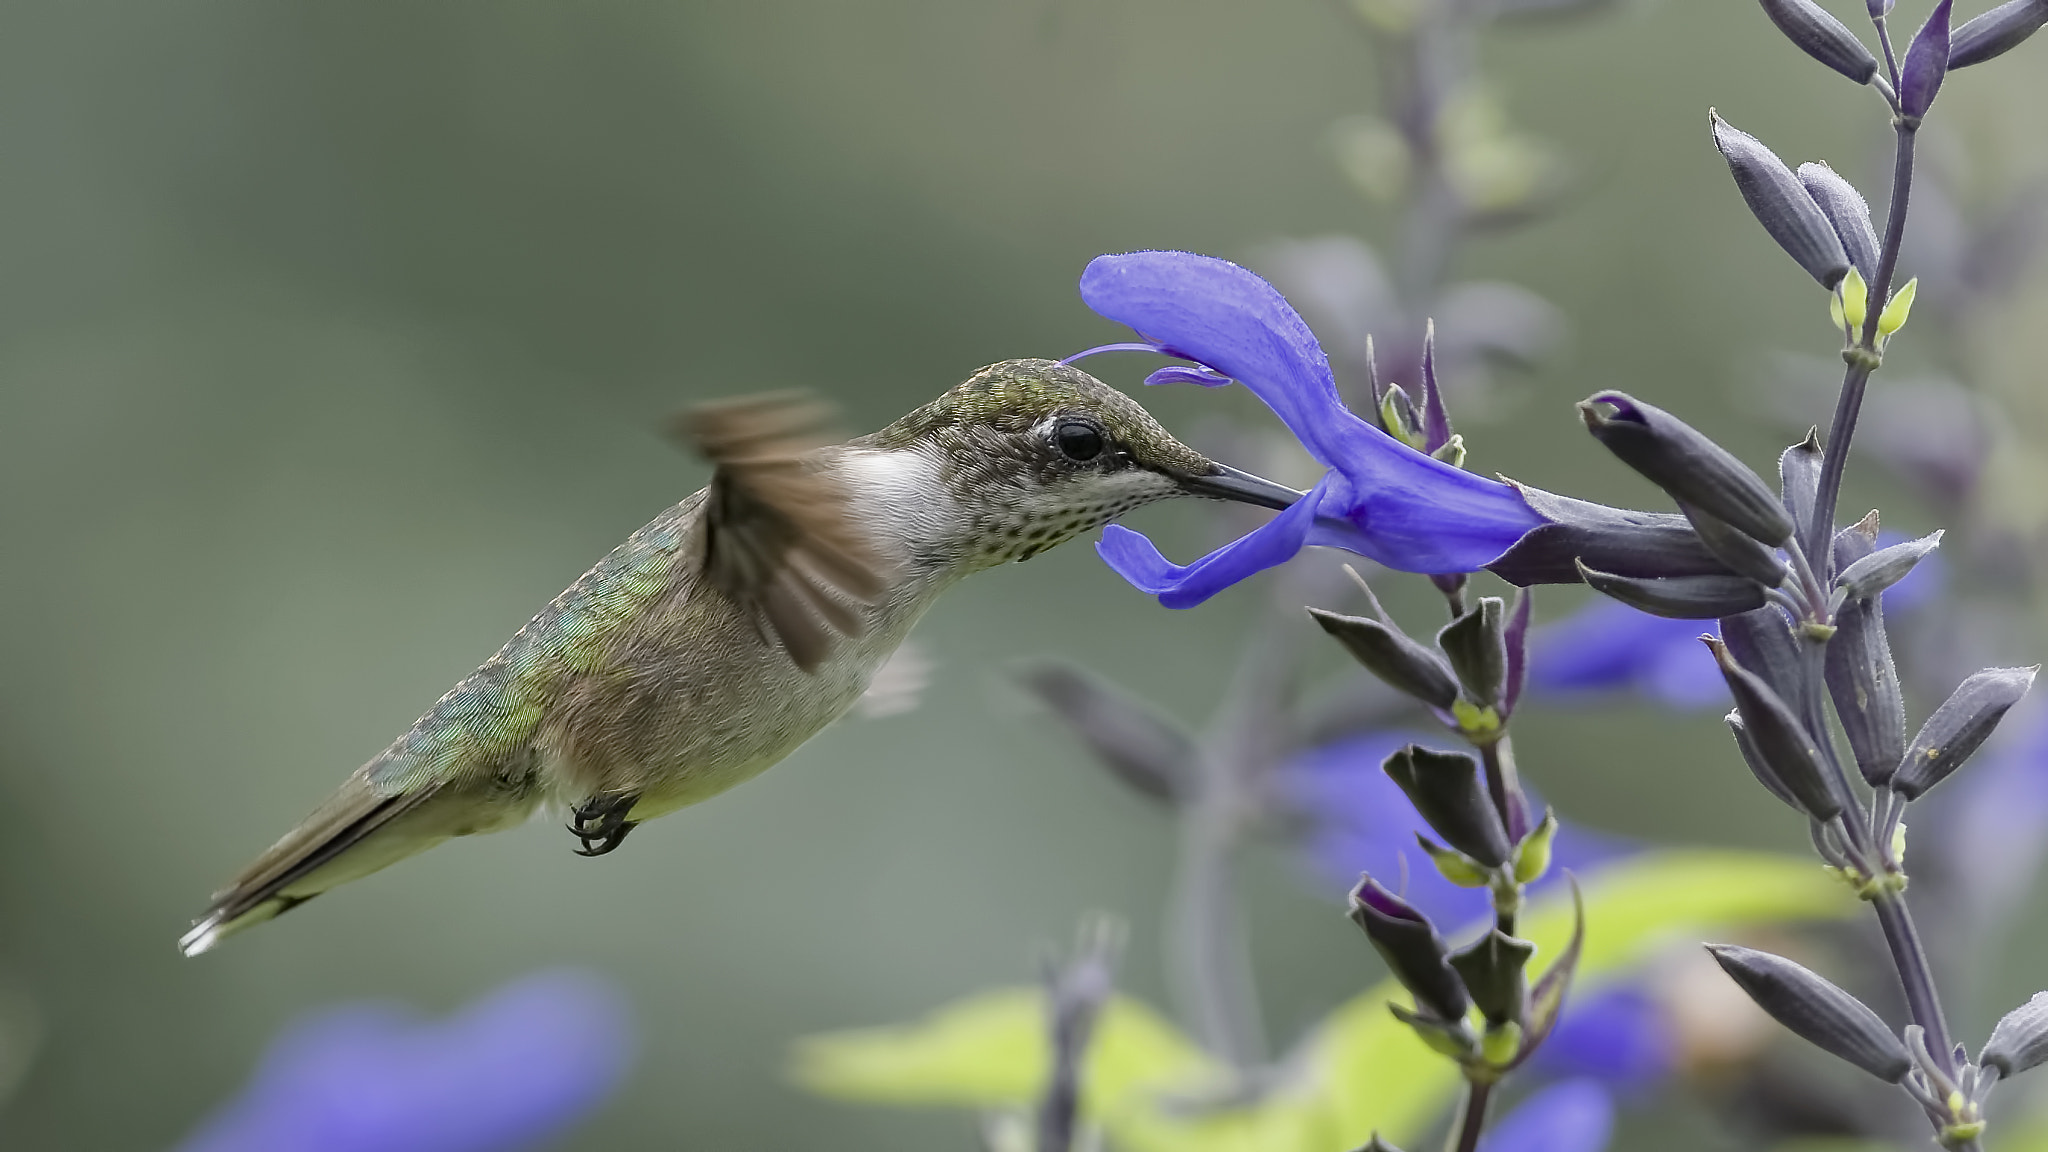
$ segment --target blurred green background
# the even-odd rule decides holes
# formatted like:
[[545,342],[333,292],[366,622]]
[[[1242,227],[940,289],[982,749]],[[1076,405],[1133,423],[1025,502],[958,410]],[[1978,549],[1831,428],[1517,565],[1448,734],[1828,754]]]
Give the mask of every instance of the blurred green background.
[[[759,781],[644,830],[622,854],[585,862],[547,825],[441,848],[190,962],[172,944],[207,896],[609,547],[704,478],[656,434],[662,416],[693,399],[803,384],[830,395],[859,429],[875,427],[997,358],[1063,355],[1119,334],[1080,306],[1073,283],[1095,253],[1172,246],[1246,259],[1265,241],[1343,231],[1386,236],[1331,160],[1330,123],[1374,104],[1373,60],[1347,12],[1329,0],[953,0],[282,4],[15,0],[0,45],[0,987],[34,1007],[44,1044],[0,1118],[0,1146],[24,1152],[163,1148],[240,1083],[270,1034],[298,1011],[339,998],[388,994],[441,1010],[534,966],[584,963],[622,979],[640,1013],[644,1055],[630,1083],[566,1148],[964,1149],[964,1118],[849,1108],[804,1097],[781,1078],[787,1042],[803,1033],[908,1018],[970,989],[1022,979],[1087,909],[1117,911],[1136,925],[1124,985],[1162,1001],[1156,928],[1172,843],[1167,821],[1100,772],[1004,679],[1014,658],[1058,654],[1118,677],[1195,722],[1216,697],[1258,594],[1243,589],[1182,615],[1154,608],[1077,545],[963,585],[918,633],[939,670],[916,712],[837,725]],[[1518,124],[1552,141],[1576,168],[1574,193],[1540,226],[1472,245],[1457,271],[1513,280],[1545,294],[1572,322],[1563,350],[1466,430],[1475,465],[1560,490],[1649,505],[1655,496],[1579,434],[1569,401],[1614,386],[1677,408],[1760,464],[1784,441],[1757,398],[1767,349],[1831,353],[1822,297],[1749,221],[1706,135],[1708,105],[1780,149],[1861,174],[1886,141],[1877,99],[1798,57],[1748,4],[1689,0],[1489,39],[1486,63]],[[1712,715],[1536,713],[1519,723],[1523,768],[1569,816],[1651,838],[1801,848],[1806,836],[1732,765]],[[1247,891],[1273,1030],[1289,1037],[1376,973],[1336,903],[1278,849],[1253,855]],[[2048,84],[2037,53],[1953,82],[1930,146],[1974,154],[1988,184],[2041,167]],[[1186,389],[1144,397],[1172,428],[1251,405]],[[1200,515],[1169,507],[1137,518],[1180,557],[1209,544]],[[1863,471],[1844,505],[1885,504],[1908,529],[1927,517]],[[2007,1004],[2039,982],[2014,960],[1989,993]],[[1127,387],[1145,370],[1130,358],[1095,367]]]

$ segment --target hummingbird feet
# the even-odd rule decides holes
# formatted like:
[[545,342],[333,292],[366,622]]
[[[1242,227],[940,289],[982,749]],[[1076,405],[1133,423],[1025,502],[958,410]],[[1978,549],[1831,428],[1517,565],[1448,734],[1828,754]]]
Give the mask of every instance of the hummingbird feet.
[[566,826],[581,842],[581,846],[575,849],[576,854],[587,857],[601,856],[617,848],[638,823],[625,819],[638,798],[637,793],[611,793],[595,795],[571,810],[572,822]]

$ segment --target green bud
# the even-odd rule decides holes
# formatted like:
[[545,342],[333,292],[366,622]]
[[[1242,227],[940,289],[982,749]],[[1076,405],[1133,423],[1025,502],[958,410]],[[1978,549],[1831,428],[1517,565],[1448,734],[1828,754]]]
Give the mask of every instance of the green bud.
[[1498,1068],[1509,1066],[1519,1053],[1523,1034],[1521,1026],[1513,1021],[1507,1021],[1498,1025],[1488,1028],[1481,1038],[1479,1049],[1481,1058],[1489,1065]]
[[1553,811],[1546,809],[1544,820],[1517,845],[1513,861],[1514,880],[1519,884],[1530,884],[1541,878],[1547,871],[1551,860],[1554,836],[1558,826]]
[[1442,1054],[1461,1061],[1469,1057],[1474,1050],[1475,1042],[1470,1025],[1461,1018],[1454,1022],[1447,1022],[1406,1009],[1396,1003],[1388,1002],[1388,1010],[1399,1020],[1408,1026],[1432,1049]]
[[1466,446],[1461,434],[1453,433],[1448,441],[1432,453],[1432,457],[1455,467],[1462,468],[1467,454]]
[[1868,286],[1859,271],[1852,266],[1842,280],[1831,300],[1830,314],[1837,328],[1859,330],[1865,321],[1868,295]]
[[1381,405],[1381,422],[1387,431],[1409,447],[1419,451],[1426,451],[1427,438],[1419,415],[1406,391],[1397,384],[1390,384]]
[[1466,888],[1487,887],[1491,882],[1491,873],[1469,857],[1438,844],[1418,831],[1415,838],[1442,876],[1455,885]]
[[1878,322],[1878,332],[1881,336],[1889,337],[1903,327],[1907,321],[1917,292],[1917,277],[1911,279],[1891,297],[1881,313]]

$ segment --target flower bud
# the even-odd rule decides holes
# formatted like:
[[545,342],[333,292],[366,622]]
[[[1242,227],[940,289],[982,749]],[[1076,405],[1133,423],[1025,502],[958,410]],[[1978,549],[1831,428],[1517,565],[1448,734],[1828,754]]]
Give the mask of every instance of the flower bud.
[[1769,588],[1781,587],[1788,574],[1787,566],[1776,554],[1775,549],[1736,529],[1715,517],[1688,505],[1681,504],[1680,508],[1707,548],[1737,573]]
[[1816,427],[1810,429],[1805,440],[1784,450],[1779,461],[1781,501],[1796,524],[1807,524],[1812,518],[1824,458]]
[[1535,945],[1493,929],[1472,944],[1451,954],[1449,962],[1490,1025],[1521,1021],[1526,1009],[1527,984],[1524,967],[1535,952]]
[[1425,447],[1427,439],[1422,420],[1406,390],[1397,384],[1390,384],[1385,391],[1379,411],[1380,423],[1387,432],[1406,445],[1419,451],[1428,451]]
[[1886,304],[1879,317],[1877,331],[1880,336],[1889,338],[1902,328],[1909,318],[1912,307],[1917,295],[1917,277],[1914,277],[1898,290]]
[[1796,797],[1763,758],[1750,737],[1738,711],[1731,711],[1723,718],[1734,737],[1741,757],[1753,776],[1769,791],[1780,800],[1797,811],[1804,812],[1804,808]]
[[1366,876],[1351,893],[1350,918],[1360,926],[1399,982],[1414,996],[1418,1008],[1439,1022],[1460,1023],[1471,1002],[1465,988],[1448,964],[1447,949],[1437,931],[1420,912]]
[[1762,0],[1762,6],[1773,23],[1802,51],[1859,84],[1867,84],[1877,69],[1877,60],[1869,50],[1847,27],[1811,0]]
[[1498,868],[1507,862],[1512,846],[1499,813],[1490,799],[1476,759],[1459,753],[1433,751],[1411,744],[1390,755],[1381,767],[1406,794],[1426,823],[1448,844],[1488,868]]
[[1339,640],[1360,664],[1390,686],[1434,708],[1448,710],[1458,696],[1458,686],[1448,663],[1435,651],[1410,638],[1389,623],[1309,608],[1309,613],[1326,632]]
[[2032,995],[2028,1002],[2009,1013],[1999,1021],[1976,1062],[1981,1066],[1998,1069],[2002,1077],[2009,1078],[2048,1060],[2048,991]]
[[1663,578],[1633,578],[1598,571],[1579,563],[1581,578],[1593,590],[1651,615],[1674,619],[1712,619],[1755,609],[1767,603],[1763,587],[1747,577],[1719,575],[1686,576]]
[[1531,985],[1525,1017],[1525,1034],[1515,1064],[1523,1063],[1542,1045],[1556,1025],[1583,954],[1585,920],[1583,898],[1575,879],[1567,872],[1565,877],[1571,888],[1574,912],[1573,932],[1566,946],[1549,968]]
[[1833,617],[1836,630],[1825,651],[1825,679],[1837,715],[1864,779],[1876,788],[1889,782],[1904,757],[1906,742],[1906,716],[1899,680],[1888,642],[1880,604],[1875,598],[1847,600]]
[[1854,563],[1875,552],[1879,529],[1879,519],[1877,511],[1873,510],[1861,520],[1838,531],[1831,542],[1831,554],[1834,570],[1838,572],[1845,570]]
[[1898,94],[1900,114],[1916,120],[1925,115],[1938,93],[1949,65],[1950,49],[1950,27],[1952,0],[1940,0],[1909,45],[1901,67]]
[[1487,569],[1511,583],[1522,586],[1581,582],[1578,561],[1596,570],[1621,576],[1652,578],[1699,575],[1733,575],[1726,565],[1705,548],[1687,521],[1679,514],[1617,509],[1517,484],[1516,490],[1537,514],[1549,522],[1526,534]]
[[1782,546],[1792,535],[1793,525],[1778,497],[1753,471],[1715,442],[1666,411],[1617,391],[1598,393],[1579,404],[1583,420],[1595,437],[1621,460],[1666,491],[1675,500],[1709,514],[1769,546]]
[[1432,318],[1426,324],[1420,369],[1423,389],[1422,431],[1424,440],[1423,451],[1433,455],[1448,447],[1454,435],[1438,382],[1435,360],[1435,326]]
[[1908,575],[1922,558],[1939,546],[1944,532],[1938,530],[1927,536],[1887,547],[1856,560],[1841,571],[1836,580],[1836,587],[1849,599],[1860,599],[1878,595]]
[[1513,876],[1516,883],[1525,885],[1533,883],[1547,873],[1551,860],[1558,823],[1552,811],[1546,810],[1544,818],[1516,847],[1513,860]]
[[1866,200],[1854,186],[1825,163],[1808,162],[1800,165],[1797,174],[1802,185],[1828,220],[1842,244],[1851,263],[1867,279],[1876,274],[1878,265],[1878,244]]
[[1948,67],[1953,70],[1989,60],[2015,47],[2048,23],[2048,0],[2010,0],[1956,28],[1951,37]]
[[2004,714],[2025,695],[2038,671],[2039,667],[1986,669],[1968,677],[1926,721],[1914,739],[1890,784],[1891,789],[1910,800],[1918,798],[1958,768],[1993,731]]
[[1077,667],[1055,660],[1030,662],[1016,673],[1023,685],[1073,730],[1112,774],[1137,791],[1154,799],[1171,803],[1185,797],[1191,790],[1188,775],[1195,760],[1192,739],[1184,729],[1117,687]]
[[1711,125],[1716,145],[1724,157],[1747,205],[1772,238],[1825,288],[1834,289],[1850,267],[1850,260],[1832,225],[1792,171],[1775,154],[1751,136],[1732,127],[1710,110]]
[[1475,889],[1489,886],[1493,879],[1493,873],[1462,853],[1444,847],[1420,832],[1416,832],[1415,837],[1419,845],[1442,876],[1455,886]]
[[1707,945],[1716,961],[1756,1004],[1794,1034],[1885,1081],[1897,1083],[1911,1067],[1911,1060],[1900,1040],[1877,1014],[1849,993],[1793,961],[1758,950],[1729,945]]
[[1494,706],[1500,704],[1507,677],[1507,656],[1504,632],[1505,603],[1499,597],[1484,597],[1476,605],[1440,630],[1436,639],[1438,648],[1447,658],[1468,698],[1481,705]]
[[1503,644],[1506,662],[1504,683],[1500,711],[1504,717],[1512,715],[1527,680],[1528,668],[1528,638],[1533,609],[1533,594],[1527,589],[1518,589],[1514,604],[1509,610],[1507,622],[1503,632]]
[[1782,783],[1809,816],[1823,822],[1840,814],[1842,805],[1829,788],[1816,745],[1790,709],[1762,678],[1736,664],[1724,642],[1710,637],[1706,640],[1734,697],[1743,726],[1761,763]]
[[1736,664],[1760,677],[1782,699],[1795,700],[1805,682],[1800,658],[1799,643],[1794,637],[1787,616],[1774,605],[1720,619],[1720,634]]

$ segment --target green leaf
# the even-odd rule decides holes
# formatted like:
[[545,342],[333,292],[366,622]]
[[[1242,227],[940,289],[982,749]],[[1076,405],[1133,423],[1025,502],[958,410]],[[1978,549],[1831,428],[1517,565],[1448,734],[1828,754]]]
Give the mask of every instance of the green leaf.
[[[1041,989],[1025,987],[991,990],[952,1003],[914,1024],[831,1033],[805,1038],[796,1047],[790,1074],[800,1085],[819,1094],[854,1101],[908,1105],[1016,1106],[1034,1102],[1042,1091],[1050,1060],[1045,1003]],[[1146,1004],[1118,995],[1106,1005],[1088,1056],[1087,1089],[1091,1102],[1120,1099],[1149,1086],[1194,1084],[1221,1074],[1215,1062]]]
[[[1107,1005],[1087,1067],[1083,1109],[1104,1128],[1117,1152],[1320,1152],[1362,1144],[1374,1130],[1404,1144],[1424,1133],[1456,1092],[1457,1071],[1392,1017],[1386,1005],[1404,994],[1386,980],[1338,1007],[1286,1063],[1296,1073],[1247,1107],[1231,1105],[1228,1072],[1153,1010],[1124,996]],[[911,1025],[812,1036],[797,1047],[792,1072],[797,1082],[817,1093],[853,1101],[901,1105],[1013,1108],[1034,1103],[1042,1089],[1048,1060],[1044,1003],[1036,988],[988,991],[954,1003]],[[1850,915],[1857,903],[1807,858],[1758,853],[1675,850],[1635,855],[1582,877],[1588,927],[1578,971],[1580,988],[1613,974],[1676,939],[1692,940],[1738,925]],[[1571,932],[1570,902],[1555,893],[1534,903],[1519,925],[1521,935],[1538,943],[1538,959],[1560,951]]]

